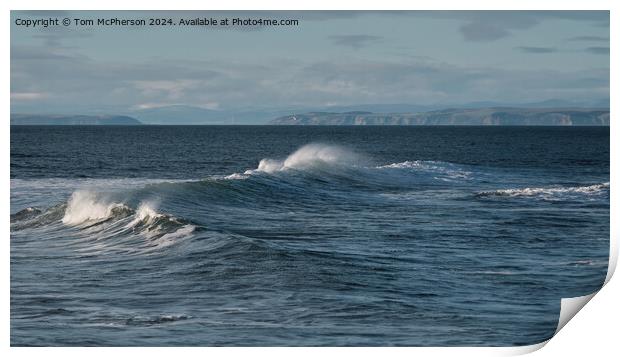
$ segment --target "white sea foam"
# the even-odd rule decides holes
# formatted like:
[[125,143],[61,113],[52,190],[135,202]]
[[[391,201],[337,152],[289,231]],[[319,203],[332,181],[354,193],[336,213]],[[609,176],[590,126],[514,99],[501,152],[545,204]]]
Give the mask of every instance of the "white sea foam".
[[446,181],[451,181],[455,179],[467,179],[471,176],[471,172],[465,170],[458,165],[437,161],[425,161],[419,160],[394,163],[378,166],[364,166],[368,161],[365,157],[340,146],[314,143],[303,146],[291,154],[283,160],[265,158],[260,161],[256,169],[247,170],[243,173],[234,173],[222,178],[229,180],[237,180],[246,179],[252,175],[258,173],[274,173],[291,169],[302,170],[306,170],[318,167],[323,165],[353,167],[365,169],[414,169],[423,172],[438,174],[442,177],[434,178]]
[[[156,202],[146,201],[140,203],[137,209],[133,210],[122,203],[110,202],[105,195],[85,190],[79,190],[74,192],[68,201],[62,221],[66,225],[79,227],[97,240],[104,238],[108,235],[128,234],[127,239],[128,243],[132,237],[142,236],[144,240],[139,251],[144,253],[170,246],[185,238],[190,237],[196,228],[194,225],[183,222],[174,217],[158,212]],[[103,250],[109,244],[116,246],[121,243],[115,240],[99,244],[91,242],[87,250]],[[93,225],[110,219],[110,225]]]
[[[456,165],[444,162],[415,160],[416,161],[406,161],[397,163],[393,163],[375,167],[378,169],[412,169],[436,173],[447,176],[450,179],[459,179],[470,178],[471,172],[464,170]],[[451,181],[441,177],[436,177],[436,179],[440,179],[446,181]]]
[[401,169],[410,168],[417,168],[426,167],[431,163],[436,163],[433,161],[422,161],[416,160],[414,161],[406,161],[397,163],[393,163],[385,165],[380,166],[376,167],[381,169],[385,168]]
[[175,231],[170,233],[167,233],[157,239],[155,246],[151,249],[160,249],[169,246],[178,242],[182,239],[189,237],[194,231],[196,227],[194,225],[188,224],[183,226]]
[[223,177],[224,179],[231,180],[241,180],[246,179],[248,178],[248,174],[233,173],[233,174],[228,175]]
[[134,227],[139,224],[147,225],[151,223],[158,218],[163,217],[164,216],[156,211],[156,205],[151,202],[141,202],[139,206],[134,215],[134,219],[126,227]]
[[532,188],[528,187],[519,189],[504,189],[492,191],[484,191],[479,193],[480,196],[497,196],[520,197],[562,194],[596,194],[608,189],[609,189],[611,183],[607,182],[605,183],[597,184],[585,186],[561,187]]
[[174,217],[163,214],[158,212],[156,202],[141,202],[134,214],[134,218],[126,227],[138,232],[149,240],[148,247],[142,251],[146,252],[156,250],[173,245],[183,239],[191,236],[196,228],[193,224],[184,224]]
[[91,221],[98,221],[106,219],[113,215],[115,209],[128,209],[128,207],[121,203],[111,203],[100,197],[96,193],[86,190],[78,190],[72,194],[68,202],[62,222],[67,225],[74,226]]

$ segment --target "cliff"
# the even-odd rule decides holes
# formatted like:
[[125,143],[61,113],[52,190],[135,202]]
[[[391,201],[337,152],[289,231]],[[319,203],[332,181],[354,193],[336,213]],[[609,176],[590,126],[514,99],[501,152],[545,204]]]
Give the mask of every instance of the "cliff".
[[353,112],[336,113],[326,112],[315,112],[285,116],[274,119],[268,123],[275,125],[569,125],[580,126],[595,125],[610,125],[609,109],[550,108],[479,108],[477,109],[449,109],[418,113],[387,113]]

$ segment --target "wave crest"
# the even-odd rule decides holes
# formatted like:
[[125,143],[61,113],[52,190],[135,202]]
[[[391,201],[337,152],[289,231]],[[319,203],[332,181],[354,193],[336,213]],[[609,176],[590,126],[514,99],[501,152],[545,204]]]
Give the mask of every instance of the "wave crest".
[[597,194],[609,189],[611,183],[608,182],[604,183],[585,186],[561,187],[532,188],[528,187],[519,189],[503,189],[491,191],[483,191],[478,193],[477,196],[482,197],[494,196],[515,197],[547,196],[561,194]]
[[73,193],[67,203],[67,207],[62,221],[65,225],[75,226],[90,222],[96,222],[109,219],[114,216],[130,211],[129,207],[121,203],[109,203],[97,194],[90,191],[78,190]]
[[432,161],[414,160],[388,164],[387,165],[377,166],[376,169],[387,170],[385,169],[411,170],[415,170],[442,175],[446,177],[436,177],[440,179],[469,179],[473,172],[465,170],[461,165],[438,161]]
[[32,218],[42,213],[43,212],[39,209],[35,207],[28,207],[15,213],[10,215],[10,222],[12,223]]
[[353,166],[358,164],[364,160],[361,156],[340,146],[323,144],[308,144],[300,148],[291,154],[284,160],[278,160],[266,158],[260,161],[257,169],[245,171],[247,175],[256,172],[272,173],[289,169],[296,169],[301,170],[323,165]]
[[141,202],[135,210],[125,203],[115,202],[109,197],[103,194],[86,190],[77,190],[71,195],[67,202],[42,210],[30,207],[11,215],[11,230],[19,230],[50,225],[50,229],[59,224],[76,228],[72,233],[77,238],[76,242],[89,243],[86,247],[77,249],[84,252],[100,252],[108,248],[119,249],[133,252],[144,253],[169,246],[191,236],[196,229],[194,225],[170,215],[158,212],[155,205],[151,202]]

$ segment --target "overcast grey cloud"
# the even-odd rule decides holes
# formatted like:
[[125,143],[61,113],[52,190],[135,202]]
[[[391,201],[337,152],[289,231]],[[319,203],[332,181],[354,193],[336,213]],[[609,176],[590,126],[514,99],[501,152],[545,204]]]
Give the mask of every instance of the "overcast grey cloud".
[[465,40],[472,41],[495,41],[512,35],[514,31],[530,28],[538,24],[540,20],[533,16],[521,16],[515,20],[514,16],[508,16],[504,13],[500,13],[495,16],[490,16],[481,14],[461,26],[460,30]]
[[[121,113],[132,110],[172,105],[188,105],[220,110],[303,107],[323,108],[338,105],[409,103],[422,105],[463,103],[485,101],[524,103],[551,99],[599,101],[609,97],[609,48],[603,40],[592,43],[600,46],[564,50],[555,44],[570,38],[605,37],[609,30],[603,26],[609,13],[539,12],[466,12],[459,12],[245,12],[241,13],[185,12],[174,14],[186,17],[239,15],[264,17],[301,18],[301,25],[289,28],[264,28],[259,31],[213,31],[203,28],[150,29],[133,28],[82,29],[58,27],[51,30],[11,27],[11,111],[17,112],[85,113],[90,112]],[[554,25],[543,31],[537,26],[549,21]],[[550,54],[562,50],[561,58],[534,54]],[[123,17],[125,13],[109,12],[109,16]],[[143,17],[152,15],[140,12],[134,14]]]
[[328,37],[332,40],[334,44],[344,46],[350,47],[356,49],[367,46],[371,44],[381,40],[383,37],[367,35],[359,34],[357,35],[335,35]]
[[528,29],[533,27],[547,20],[554,19],[558,19],[571,20],[590,23],[600,26],[608,26],[609,22],[609,17],[608,12],[584,11],[462,11],[458,12],[446,12],[446,15],[439,12],[439,16],[451,16],[454,18],[460,19],[465,22],[460,26],[460,31],[464,39],[468,41],[480,42],[493,41],[508,37],[521,30]]
[[464,24],[459,28],[464,38],[469,41],[492,41],[500,39],[508,36],[512,33],[502,26],[495,24],[490,23],[486,23],[479,21],[475,21]]
[[610,51],[610,49],[609,47],[601,46],[596,46],[594,47],[589,47],[585,49],[585,51],[593,54],[604,55],[609,55]]
[[552,47],[541,47],[523,46],[519,46],[514,49],[516,49],[524,53],[539,54],[544,54],[556,52],[558,51],[556,48]]
[[66,48],[70,48],[73,46],[67,46],[64,44],[72,39],[92,37],[92,33],[88,30],[84,31],[76,31],[67,29],[63,30],[56,29],[52,31],[48,30],[39,31],[41,32],[32,36],[34,38],[42,40],[43,44],[48,47],[52,49]]
[[[151,107],[157,104],[173,104],[184,103],[213,108],[233,108],[248,104],[248,98],[254,103],[267,103],[275,107],[299,105],[323,106],[359,103],[404,103],[465,102],[480,98],[505,101],[517,97],[524,101],[555,97],[564,94],[578,95],[583,92],[605,96],[608,90],[608,79],[596,71],[588,71],[577,75],[547,71],[513,71],[494,68],[467,68],[440,62],[412,61],[401,63],[378,61],[353,60],[310,63],[299,61],[259,65],[248,62],[227,63],[215,61],[173,62],[156,62],[141,64],[103,63],[86,58],[47,58],[42,62],[35,58],[44,58],[45,53],[37,57],[31,53],[28,60],[24,55],[22,61],[15,63],[12,92],[16,93],[15,101],[29,102],[35,98],[69,106],[79,103],[114,103],[127,108]],[[42,82],[36,79],[46,76],[46,81]]]
[[578,42],[576,41],[595,42],[609,42],[609,38],[608,37],[598,36],[576,36],[566,39],[569,41]]

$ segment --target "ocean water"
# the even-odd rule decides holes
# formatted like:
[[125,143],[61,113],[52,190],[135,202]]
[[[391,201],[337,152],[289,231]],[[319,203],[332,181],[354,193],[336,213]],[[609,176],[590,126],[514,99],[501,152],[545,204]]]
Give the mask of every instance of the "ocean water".
[[11,344],[45,346],[364,346],[387,345],[424,346],[504,346],[534,344],[550,338],[556,329],[561,298],[589,294],[601,287],[606,275],[609,250],[609,127],[353,127],[177,126],[101,127],[11,127]]

